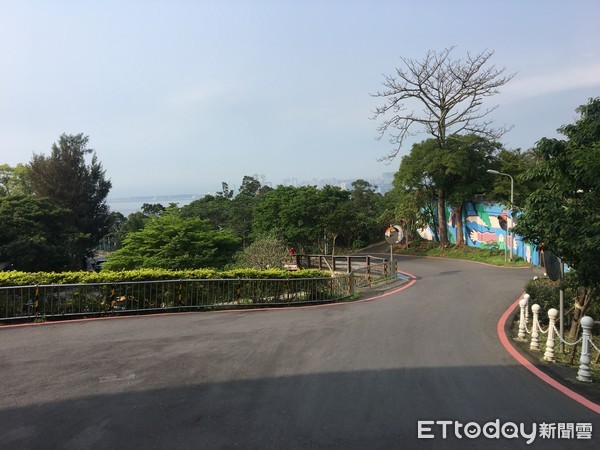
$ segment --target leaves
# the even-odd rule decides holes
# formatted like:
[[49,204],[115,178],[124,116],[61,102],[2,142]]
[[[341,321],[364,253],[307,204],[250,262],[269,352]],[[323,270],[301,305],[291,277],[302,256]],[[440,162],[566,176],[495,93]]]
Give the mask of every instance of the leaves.
[[582,284],[588,286],[600,283],[600,251],[600,170],[600,98],[595,98],[579,108],[580,118],[576,123],[563,126],[558,130],[569,138],[562,140],[544,138],[538,141],[535,151],[542,157],[538,163],[525,173],[524,179],[537,182],[539,186],[529,197],[515,230],[526,239],[542,246],[558,255],[572,268],[576,270]]
[[141,230],[130,233],[123,242],[123,248],[114,252],[104,266],[108,270],[116,270],[140,268],[155,268],[188,269],[207,267],[222,267],[232,262],[233,256],[240,246],[240,240],[227,230],[213,230],[209,223],[201,219],[182,215],[178,209],[169,210],[162,215],[152,217]]

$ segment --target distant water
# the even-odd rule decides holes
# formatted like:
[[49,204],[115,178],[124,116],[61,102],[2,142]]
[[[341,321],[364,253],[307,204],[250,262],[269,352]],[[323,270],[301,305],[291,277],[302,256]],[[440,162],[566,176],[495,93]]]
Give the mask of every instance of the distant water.
[[181,195],[172,195],[150,196],[131,197],[127,198],[108,198],[107,202],[111,211],[119,212],[127,217],[130,214],[141,211],[142,205],[146,203],[151,204],[160,204],[166,207],[171,203],[176,203],[179,207],[184,206],[202,197],[198,195],[190,195],[185,194]]

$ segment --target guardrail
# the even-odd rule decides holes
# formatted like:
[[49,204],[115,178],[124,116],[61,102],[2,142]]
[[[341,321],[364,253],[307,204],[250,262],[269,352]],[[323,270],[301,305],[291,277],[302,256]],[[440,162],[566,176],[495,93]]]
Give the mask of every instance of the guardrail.
[[351,296],[373,286],[396,280],[396,262],[385,261],[375,265],[369,259],[367,264],[353,270],[350,262],[351,273],[338,273],[326,278],[252,279],[203,279],[81,284],[40,285],[0,287],[0,322],[30,320],[61,317],[75,317],[177,311],[205,310],[281,306],[334,302]]
[[298,279],[207,279],[85,284],[44,285],[11,287],[0,287],[0,320],[7,320],[63,316],[85,316],[160,311],[180,311],[252,307],[279,306],[298,304],[323,303],[339,300],[350,295],[350,284],[346,275],[341,277]]
[[580,361],[579,369],[577,373],[577,380],[585,382],[592,382],[591,363],[591,354],[592,348],[600,353],[600,349],[595,345],[592,339],[592,329],[594,325],[594,321],[591,317],[587,316],[582,317],[580,321],[582,333],[580,338],[574,342],[569,342],[560,336],[560,332],[556,327],[556,322],[559,312],[554,308],[549,309],[547,313],[548,317],[548,326],[545,331],[539,323],[540,304],[533,304],[531,307],[532,314],[531,331],[528,326],[529,322],[529,308],[530,295],[526,293],[519,302],[520,311],[519,314],[519,326],[517,340],[527,341],[527,335],[531,335],[530,350],[540,351],[540,344],[539,340],[540,334],[547,335],[543,359],[548,362],[555,362],[555,339],[560,340],[563,344],[574,347],[581,343]]
[[300,268],[304,269],[317,268],[321,270],[330,270],[334,272],[342,272],[349,273],[357,269],[373,265],[381,265],[390,262],[384,258],[367,255],[351,256],[312,255],[306,254],[296,254],[294,257],[296,265]]

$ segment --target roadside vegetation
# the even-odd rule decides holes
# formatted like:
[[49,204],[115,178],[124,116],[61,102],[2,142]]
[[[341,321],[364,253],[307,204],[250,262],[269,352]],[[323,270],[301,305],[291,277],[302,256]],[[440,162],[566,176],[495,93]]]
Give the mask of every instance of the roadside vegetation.
[[[504,266],[527,265],[523,261],[505,262],[505,252],[496,248],[468,249],[462,229],[466,201],[500,202],[521,215],[514,231],[529,242],[558,257],[569,266],[577,289],[573,297],[574,325],[598,300],[600,289],[600,130],[600,98],[591,99],[579,108],[576,122],[559,128],[564,140],[541,138],[527,150],[505,148],[500,140],[507,127],[494,125],[488,116],[496,107],[482,108],[483,99],[496,95],[514,76],[492,64],[493,52],[467,53],[465,58],[456,57],[454,47],[440,51],[430,51],[420,60],[400,58],[400,65],[389,75],[384,75],[380,89],[371,95],[381,102],[373,112],[380,138],[389,138],[392,150],[381,158],[390,162],[403,153],[395,175],[393,190],[384,194],[365,180],[357,179],[347,190],[334,186],[268,186],[258,175],[244,176],[237,192],[224,182],[220,192],[206,195],[186,206],[149,204],[127,217],[110,210],[105,200],[112,186],[94,150],[88,147],[89,137],[83,134],[62,134],[50,148],[50,155],[34,154],[30,162],[13,167],[0,163],[0,270],[30,272],[68,272],[88,269],[98,250],[107,250],[108,260],[103,265],[103,272],[142,269],[276,269],[292,262],[291,253],[337,254],[362,248],[381,240],[383,231],[389,224],[399,224],[412,240],[423,227],[432,231],[434,242],[414,244],[399,251],[413,254],[467,259]],[[449,244],[447,211],[451,210],[457,231],[455,247]],[[424,133],[426,138],[405,149],[405,137]],[[493,175],[509,175],[516,181],[513,199],[510,177]]]
[[492,265],[507,267],[531,267],[532,265],[519,257],[515,257],[511,262],[504,251],[490,245],[487,249],[462,246],[450,245],[446,247],[440,247],[438,243],[424,240],[418,240],[414,242],[411,242],[408,249],[401,245],[394,248],[394,253],[398,254],[418,256],[442,257],[474,261],[485,263]]

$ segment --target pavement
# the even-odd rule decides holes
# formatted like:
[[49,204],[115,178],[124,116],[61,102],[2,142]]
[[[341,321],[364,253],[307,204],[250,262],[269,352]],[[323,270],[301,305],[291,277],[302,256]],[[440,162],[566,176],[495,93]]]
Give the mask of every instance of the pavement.
[[[3,394],[0,398],[0,448],[45,448],[92,449],[174,448],[386,448],[522,448],[565,449],[598,448],[600,415],[543,381],[517,361],[503,348],[497,333],[498,320],[521,294],[524,282],[535,274],[531,269],[504,269],[456,260],[399,257],[401,270],[415,276],[416,281],[357,302],[272,310],[194,313],[129,317],[0,328],[0,367]],[[489,437],[474,432],[488,424],[502,426],[503,434]],[[582,426],[584,430],[576,436],[558,436],[556,428],[561,425],[567,430]],[[538,433],[543,424],[555,424],[553,440]],[[511,424],[522,424],[522,430],[507,436]]]

